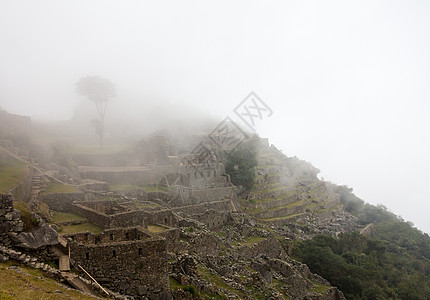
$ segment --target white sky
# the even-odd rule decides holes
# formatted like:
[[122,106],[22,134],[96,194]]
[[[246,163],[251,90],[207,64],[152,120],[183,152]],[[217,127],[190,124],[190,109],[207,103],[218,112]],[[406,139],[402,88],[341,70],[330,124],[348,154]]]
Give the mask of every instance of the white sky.
[[430,130],[430,1],[152,1],[44,1],[0,0],[0,105],[9,112],[30,115],[36,118],[66,119],[71,117],[74,107],[82,100],[75,94],[73,84],[84,75],[98,75],[111,79],[117,86],[119,95],[113,107],[135,114],[145,113],[146,105],[154,105],[163,101],[193,108],[223,117],[233,115],[232,110],[250,91],[255,91],[274,111],[273,116],[261,122],[258,128],[259,136],[265,136],[286,154],[308,160],[322,171],[321,176],[333,182],[353,187],[359,197],[374,204],[382,203],[426,232],[430,232],[429,208]]

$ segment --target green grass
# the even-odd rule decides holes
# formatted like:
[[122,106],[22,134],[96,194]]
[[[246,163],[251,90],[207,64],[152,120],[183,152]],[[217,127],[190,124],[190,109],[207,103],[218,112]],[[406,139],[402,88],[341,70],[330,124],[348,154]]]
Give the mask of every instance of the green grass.
[[287,296],[289,295],[286,295],[282,289],[282,288],[284,285],[283,283],[274,278],[272,278],[272,282],[271,286],[276,290],[282,294],[286,300],[291,299]]
[[85,220],[85,218],[73,213],[69,213],[54,211],[52,216],[50,218],[53,223],[58,223],[71,221],[76,220]]
[[101,232],[103,229],[91,223],[85,223],[81,224],[75,225],[70,225],[60,226],[60,234],[68,234],[82,232],[88,231],[96,234]]
[[46,203],[40,202],[39,201],[38,208],[38,212],[36,213],[40,214],[46,218],[50,218],[51,217],[50,215],[50,211],[49,207]]
[[161,226],[155,225],[148,225],[148,231],[152,232],[153,233],[157,233],[162,232],[167,230],[167,228]]
[[170,288],[173,289],[181,289],[186,286],[180,284],[178,281],[171,276],[169,276]]
[[71,185],[67,185],[55,182],[50,182],[47,187],[45,191],[42,193],[41,194],[60,193],[74,193],[78,191],[76,187],[76,186]]
[[261,219],[262,221],[271,222],[269,221],[285,220],[291,219],[291,218],[295,217],[306,214],[304,213],[299,213],[291,215],[290,215],[283,217],[273,218],[265,219]]
[[129,190],[143,189],[144,188],[136,185],[135,185],[124,183],[114,183],[109,185],[109,189],[112,191]]
[[171,190],[168,187],[164,186],[155,186],[147,185],[145,186],[144,187],[145,191],[148,192],[165,192]]
[[205,267],[200,265],[199,267],[198,265],[198,271],[201,275],[204,278],[208,281],[213,283],[218,287],[224,288],[225,289],[232,293],[237,295],[241,300],[245,296],[242,291],[237,290],[232,287],[231,287],[221,279],[221,277],[215,274],[211,274],[211,273],[208,268]]
[[304,204],[303,200],[300,200],[283,206],[274,207],[269,209],[261,208],[255,208],[251,210],[251,213],[256,214],[256,213],[265,212],[270,212],[275,211],[286,208],[291,208],[303,205]]
[[20,211],[21,213],[21,218],[19,218],[23,221],[24,225],[24,231],[28,232],[38,225],[38,223],[35,218],[32,217],[32,215],[31,211],[26,203],[22,201],[18,201],[13,203],[15,209]]
[[321,284],[313,280],[312,281],[312,282],[315,286],[308,291],[320,294],[324,294],[328,292],[327,291],[332,287],[325,285]]
[[259,243],[260,242],[265,239],[262,237],[249,237],[245,239],[245,241],[240,243],[241,246],[251,247],[252,246],[255,244]]
[[148,204],[150,203],[145,204],[139,201],[133,201],[134,205],[135,204],[137,209],[154,208],[160,207],[160,205],[159,205],[155,203]]
[[0,152],[0,193],[6,193],[10,191],[10,189],[18,185],[29,173],[28,169],[26,164],[13,158],[2,152]]
[[[75,290],[68,288],[65,286],[48,277],[42,272],[40,270],[34,269],[10,261],[5,263],[0,263],[0,299],[20,299],[24,300],[37,299],[97,299],[89,295],[85,295]],[[7,268],[11,266],[16,266],[23,272],[21,272]]]

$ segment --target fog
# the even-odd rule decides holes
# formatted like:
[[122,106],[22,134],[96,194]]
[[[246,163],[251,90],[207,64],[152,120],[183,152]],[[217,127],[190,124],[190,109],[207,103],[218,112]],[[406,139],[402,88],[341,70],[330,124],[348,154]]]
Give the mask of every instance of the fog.
[[352,187],[359,197],[373,204],[381,203],[426,232],[430,232],[428,213],[430,194],[428,186],[430,163],[430,89],[430,1],[198,1],[4,1],[0,3],[0,106],[8,112],[32,116],[35,120],[68,120],[82,112],[96,116],[96,111],[85,98],[75,94],[75,83],[83,76],[96,75],[108,78],[116,85],[118,95],[109,104],[105,120],[112,125],[135,121],[136,133],[144,133],[175,120],[220,120],[228,116],[239,122],[232,110],[253,90],[273,111],[273,115],[260,120],[255,130],[289,156],[297,156],[310,162],[322,171],[320,175],[326,180]]

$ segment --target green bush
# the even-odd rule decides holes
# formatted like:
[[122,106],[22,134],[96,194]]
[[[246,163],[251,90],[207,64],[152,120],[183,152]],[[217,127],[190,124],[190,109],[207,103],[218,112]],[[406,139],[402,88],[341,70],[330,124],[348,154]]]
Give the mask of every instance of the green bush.
[[183,287],[183,290],[187,292],[188,292],[193,295],[196,294],[196,290],[194,286],[192,285],[187,285]]
[[241,144],[233,151],[225,155],[225,167],[226,173],[230,175],[231,182],[237,186],[242,186],[246,192],[250,191],[253,188],[255,179],[255,171],[254,169],[257,165],[257,161],[256,157],[257,151],[257,147],[259,140],[257,136],[253,136],[245,141]]

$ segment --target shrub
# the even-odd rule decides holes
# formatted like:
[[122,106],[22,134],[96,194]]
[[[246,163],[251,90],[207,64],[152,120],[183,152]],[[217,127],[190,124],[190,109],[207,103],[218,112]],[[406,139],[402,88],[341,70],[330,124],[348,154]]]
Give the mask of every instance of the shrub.
[[187,285],[183,287],[183,290],[190,293],[190,294],[194,295],[196,292],[196,290],[194,286],[192,285]]

